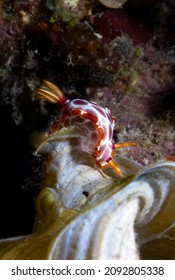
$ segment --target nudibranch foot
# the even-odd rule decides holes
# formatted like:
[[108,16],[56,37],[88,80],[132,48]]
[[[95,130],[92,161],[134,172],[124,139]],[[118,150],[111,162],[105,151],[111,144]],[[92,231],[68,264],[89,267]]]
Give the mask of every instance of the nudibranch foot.
[[55,132],[51,135],[47,136],[44,141],[41,142],[33,154],[37,156],[40,151],[41,151],[44,146],[50,142],[55,141],[62,141],[68,139],[72,139],[79,138],[80,136],[80,134],[76,131],[75,127],[65,127],[60,130]]

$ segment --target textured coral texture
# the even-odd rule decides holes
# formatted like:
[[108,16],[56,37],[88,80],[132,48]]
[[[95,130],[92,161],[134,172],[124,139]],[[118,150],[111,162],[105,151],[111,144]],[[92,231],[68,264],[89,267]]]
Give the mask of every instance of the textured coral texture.
[[[80,98],[97,102],[104,107],[108,107],[116,119],[116,126],[114,132],[114,142],[132,141],[137,142],[137,146],[119,150],[117,154],[127,157],[145,166],[167,158],[175,160],[175,84],[174,80],[175,64],[175,39],[174,35],[175,23],[175,5],[173,0],[163,0],[141,1],[137,0],[119,1],[94,1],[22,0],[1,0],[0,5],[0,71],[1,157],[2,168],[0,182],[3,200],[0,207],[1,223],[0,238],[23,235],[31,232],[35,216],[35,199],[40,190],[42,163],[42,158],[33,155],[35,139],[34,135],[47,131],[60,112],[59,105],[49,104],[37,99],[33,90],[40,85],[42,79],[48,80],[58,85],[69,99]],[[147,251],[145,258],[149,258]]]

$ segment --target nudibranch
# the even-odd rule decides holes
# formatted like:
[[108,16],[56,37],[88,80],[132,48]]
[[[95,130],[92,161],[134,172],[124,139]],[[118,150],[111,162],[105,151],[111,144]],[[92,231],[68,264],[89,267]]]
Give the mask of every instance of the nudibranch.
[[48,81],[44,80],[40,88],[35,89],[35,93],[40,97],[38,98],[44,99],[49,102],[59,104],[62,108],[62,112],[59,118],[55,121],[54,121],[48,134],[50,136],[60,129],[64,127],[72,126],[76,128],[79,133],[78,142],[78,149],[93,155],[95,160],[98,167],[103,168],[109,165],[114,169],[120,177],[123,177],[122,171],[120,169],[112,160],[114,155],[114,149],[120,148],[128,146],[134,146],[137,144],[134,142],[127,142],[114,144],[112,141],[113,139],[113,132],[115,124],[115,120],[111,115],[109,108],[104,108],[95,102],[81,99],[68,100],[65,96],[63,92],[55,85]]

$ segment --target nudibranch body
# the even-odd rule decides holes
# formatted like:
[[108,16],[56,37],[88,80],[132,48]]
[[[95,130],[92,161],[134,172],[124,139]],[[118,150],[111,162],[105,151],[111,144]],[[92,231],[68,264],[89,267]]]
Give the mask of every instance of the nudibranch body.
[[134,146],[137,144],[134,142],[127,142],[123,143],[113,144],[112,140],[113,138],[113,131],[115,123],[114,119],[111,115],[110,110],[101,106],[94,102],[80,99],[75,99],[71,101],[66,99],[62,91],[56,86],[50,82],[44,80],[41,87],[36,89],[35,91],[39,96],[39,97],[48,101],[52,103],[56,103],[62,105],[62,111],[61,115],[52,125],[50,130],[49,135],[51,135],[56,131],[64,127],[74,126],[80,134],[78,141],[78,149],[93,155],[96,161],[97,165],[102,168],[109,164],[115,169],[118,174],[122,177],[122,173],[116,164],[112,161],[113,153],[114,149],[129,146]]

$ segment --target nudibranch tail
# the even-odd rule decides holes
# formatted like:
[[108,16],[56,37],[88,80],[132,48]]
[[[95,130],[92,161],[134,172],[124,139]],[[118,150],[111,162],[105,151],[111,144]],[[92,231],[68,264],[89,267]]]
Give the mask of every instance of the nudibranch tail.
[[35,93],[37,93],[40,99],[44,99],[48,101],[48,102],[62,104],[66,99],[63,92],[55,85],[49,81],[43,80],[42,86],[36,89],[35,88]]

